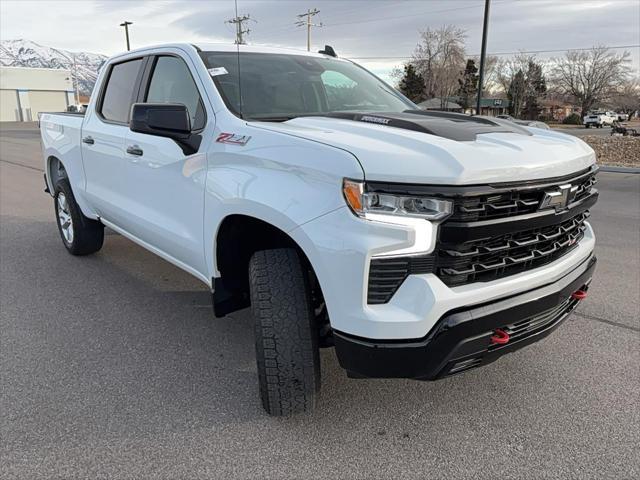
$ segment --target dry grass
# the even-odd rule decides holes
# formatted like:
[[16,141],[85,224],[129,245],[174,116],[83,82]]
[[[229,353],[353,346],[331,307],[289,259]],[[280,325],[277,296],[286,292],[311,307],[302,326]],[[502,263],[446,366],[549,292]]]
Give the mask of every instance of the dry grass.
[[595,150],[598,163],[604,165],[631,167],[640,167],[640,137],[632,137],[610,136],[606,137],[586,136],[581,138],[590,145]]

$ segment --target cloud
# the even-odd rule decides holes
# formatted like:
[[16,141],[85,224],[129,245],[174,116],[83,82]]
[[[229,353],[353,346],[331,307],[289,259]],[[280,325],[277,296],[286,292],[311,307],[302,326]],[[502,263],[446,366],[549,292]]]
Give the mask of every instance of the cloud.
[[[306,49],[306,29],[294,26],[298,14],[317,7],[321,12],[312,20],[325,26],[312,29],[313,50],[317,50],[326,44],[332,45],[342,57],[398,57],[362,60],[381,75],[410,56],[417,42],[420,30],[445,24],[455,24],[467,30],[467,50],[470,55],[480,51],[483,0],[390,1],[386,0],[261,0],[238,0],[238,13],[251,15],[249,42]],[[120,52],[124,46],[124,35],[119,24],[124,20],[132,21],[131,40],[134,47],[175,41],[188,42],[232,42],[235,35],[233,26],[224,22],[235,15],[234,0],[100,1],[28,1],[1,0],[0,5],[0,34],[2,38],[27,38],[48,46],[110,54]],[[591,47],[595,44],[628,45],[640,43],[640,3],[636,0],[583,0],[579,1],[545,0],[493,0],[491,8],[488,48],[489,52],[507,52],[521,50],[548,50]],[[640,64],[640,47],[632,50],[635,68]],[[558,54],[540,54],[540,58],[545,59]]]

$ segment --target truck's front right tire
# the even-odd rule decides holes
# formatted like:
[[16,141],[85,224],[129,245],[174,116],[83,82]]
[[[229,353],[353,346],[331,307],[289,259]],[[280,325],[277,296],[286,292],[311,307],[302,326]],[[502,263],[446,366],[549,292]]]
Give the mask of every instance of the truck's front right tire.
[[56,221],[61,238],[67,251],[73,255],[88,255],[96,252],[101,249],[104,239],[104,227],[100,222],[90,219],[83,214],[74,197],[69,181],[66,177],[62,177],[56,183],[54,187],[54,206],[56,217]]
[[291,248],[258,251],[252,257],[249,264],[249,277],[252,309],[255,322],[255,342],[260,391],[263,407],[272,416],[284,416],[313,410],[320,385],[320,366],[317,329],[313,312],[307,272],[296,250]]

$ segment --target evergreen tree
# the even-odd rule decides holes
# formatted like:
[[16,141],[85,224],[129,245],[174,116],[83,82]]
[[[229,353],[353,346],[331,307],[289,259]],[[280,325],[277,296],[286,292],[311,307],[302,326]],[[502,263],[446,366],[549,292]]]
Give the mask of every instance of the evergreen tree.
[[478,73],[478,69],[475,65],[475,61],[472,59],[468,59],[466,65],[465,69],[462,73],[462,78],[458,79],[459,86],[457,103],[465,110],[472,106],[477,95],[478,89],[478,82],[479,78]]
[[527,84],[524,72],[522,70],[518,70],[511,81],[507,94],[510,103],[509,110],[510,115],[516,118],[519,118],[522,112],[527,88]]
[[425,84],[423,76],[417,73],[414,66],[410,63],[409,63],[404,66],[404,74],[399,83],[399,88],[401,92],[411,100],[416,103],[422,102],[426,99],[425,90]]
[[547,90],[546,81],[542,69],[542,65],[533,61],[529,61],[526,76],[526,83],[525,104],[523,112],[527,119],[534,120],[538,118],[541,110],[540,100],[545,94]]

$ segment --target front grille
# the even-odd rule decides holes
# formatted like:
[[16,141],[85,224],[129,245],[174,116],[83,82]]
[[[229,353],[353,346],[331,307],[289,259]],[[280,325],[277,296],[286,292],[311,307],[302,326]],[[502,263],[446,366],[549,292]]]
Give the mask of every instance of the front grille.
[[[598,194],[595,188],[597,170],[592,168],[567,177],[516,184],[498,184],[482,186],[458,187],[411,186],[396,184],[368,184],[369,190],[449,198],[453,203],[453,214],[439,226],[438,241],[433,253],[421,256],[372,259],[369,274],[368,304],[387,303],[409,275],[421,273],[434,273],[447,285],[451,287],[477,282],[486,282],[534,269],[554,261],[570,252],[584,236],[585,222],[589,215],[588,208],[596,202]],[[540,209],[546,193],[558,191],[563,185],[572,185],[567,194],[567,206],[562,210]]]
[[584,212],[560,224],[497,236],[490,239],[456,244],[440,244],[436,254],[435,272],[447,286],[455,286],[480,281],[488,281],[536,268],[556,260],[573,249],[582,238],[586,227],[584,223],[590,213]]
[[[454,207],[452,216],[447,221],[461,221],[468,222],[509,217],[536,212],[544,196],[544,189],[537,187],[532,187],[528,189],[500,191],[496,193],[487,193],[480,195],[468,197],[461,197],[454,199]],[[579,201],[589,195],[591,188],[597,183],[596,172],[589,172],[570,182],[575,189],[572,193],[572,201]]]

